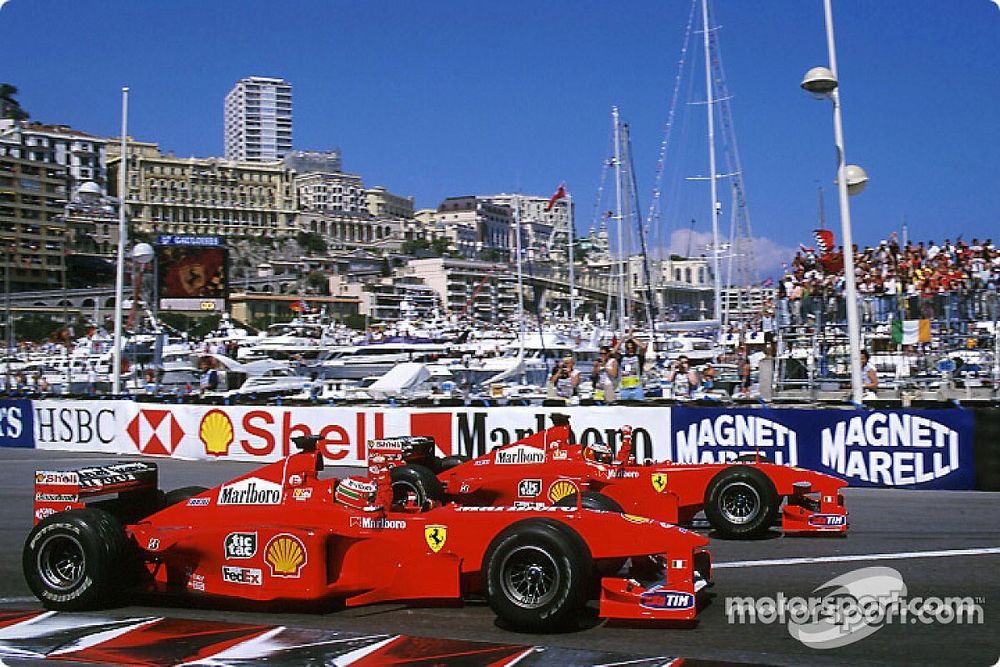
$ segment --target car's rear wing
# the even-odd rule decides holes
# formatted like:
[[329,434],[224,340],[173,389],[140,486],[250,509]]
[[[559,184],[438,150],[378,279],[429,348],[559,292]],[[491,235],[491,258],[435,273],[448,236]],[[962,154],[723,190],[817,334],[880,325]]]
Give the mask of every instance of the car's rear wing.
[[158,470],[156,464],[145,462],[122,462],[114,464],[90,467],[69,471],[35,471],[34,521],[37,522],[54,513],[84,507],[84,499],[116,493],[155,491],[158,485]]

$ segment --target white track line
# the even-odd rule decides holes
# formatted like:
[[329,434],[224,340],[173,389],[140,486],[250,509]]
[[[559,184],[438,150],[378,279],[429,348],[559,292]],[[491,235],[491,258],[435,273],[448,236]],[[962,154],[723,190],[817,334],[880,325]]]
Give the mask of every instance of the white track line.
[[946,550],[915,552],[902,552],[833,556],[793,558],[713,563],[712,569],[744,568],[751,567],[810,564],[861,561],[892,560],[907,559],[1000,554],[1000,547]]

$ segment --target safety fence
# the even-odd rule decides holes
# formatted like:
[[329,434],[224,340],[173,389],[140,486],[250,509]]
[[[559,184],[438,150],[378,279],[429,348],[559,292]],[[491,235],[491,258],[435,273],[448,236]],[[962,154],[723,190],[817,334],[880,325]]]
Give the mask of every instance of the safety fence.
[[331,465],[363,466],[368,439],[401,435],[433,436],[441,455],[477,456],[551,425],[551,413],[568,414],[576,442],[603,441],[617,448],[621,425],[631,425],[638,459],[682,463],[726,462],[742,454],[759,452],[772,461],[837,475],[855,486],[925,489],[969,489],[1000,490],[1000,409],[916,409],[882,410],[760,407],[732,408],[645,406],[595,406],[478,408],[470,407],[423,408],[379,406],[337,407],[295,406],[233,406],[154,404],[123,400],[84,401],[0,399],[0,446],[127,455],[147,455],[188,459],[271,462],[295,451],[294,438],[300,435],[320,435],[319,449]]

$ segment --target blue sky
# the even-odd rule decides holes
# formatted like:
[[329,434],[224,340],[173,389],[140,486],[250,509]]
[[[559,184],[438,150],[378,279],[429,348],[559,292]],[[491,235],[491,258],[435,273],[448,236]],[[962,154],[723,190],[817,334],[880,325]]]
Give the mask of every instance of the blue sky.
[[[294,85],[294,144],[301,149],[343,148],[345,169],[398,193],[415,196],[418,207],[434,207],[446,196],[518,190],[547,196],[563,180],[577,203],[577,230],[584,234],[610,199],[595,206],[595,197],[610,138],[610,108],[617,104],[631,127],[641,203],[647,206],[691,1],[685,0],[618,2],[589,0],[380,2],[219,0],[125,1],[11,0],[0,8],[0,31],[4,35],[0,79],[20,87],[19,99],[34,119],[110,136],[118,133],[121,85],[131,86],[129,133],[181,156],[222,154],[222,99],[238,78],[251,75],[282,76]],[[855,242],[872,245],[906,221],[911,239],[1000,237],[1000,8],[989,0],[835,0],[834,7],[848,161],[864,165],[871,178],[868,190],[851,200]],[[762,274],[768,274],[802,242],[810,245],[817,218],[817,186],[825,187],[828,225],[838,230],[831,105],[804,95],[797,86],[807,68],[828,63],[821,0],[713,0],[744,171],[754,235],[759,241]],[[676,243],[695,218],[696,249],[709,229],[707,184],[682,179],[707,173],[704,106],[680,105],[666,176],[672,196],[663,209]],[[682,103],[704,98],[699,34],[688,57],[696,69],[693,88],[683,84]]]

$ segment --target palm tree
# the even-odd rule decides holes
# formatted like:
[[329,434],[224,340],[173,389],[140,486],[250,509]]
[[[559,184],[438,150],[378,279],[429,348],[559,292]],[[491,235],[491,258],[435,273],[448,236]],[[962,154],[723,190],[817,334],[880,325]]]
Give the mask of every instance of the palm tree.
[[17,86],[5,83],[0,83],[0,118],[18,120],[25,120],[29,118],[29,114],[21,108],[20,103],[13,98],[18,92]]

